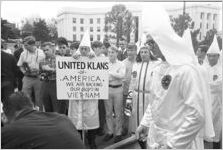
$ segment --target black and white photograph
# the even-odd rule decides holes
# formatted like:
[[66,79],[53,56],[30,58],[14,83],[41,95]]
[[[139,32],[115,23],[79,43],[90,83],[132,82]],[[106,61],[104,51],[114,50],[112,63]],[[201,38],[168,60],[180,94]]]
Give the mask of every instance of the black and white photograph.
[[15,1],[0,0],[1,32],[1,149],[200,149],[222,149],[222,43],[222,1],[141,1],[119,0],[101,1],[91,0],[47,1]]

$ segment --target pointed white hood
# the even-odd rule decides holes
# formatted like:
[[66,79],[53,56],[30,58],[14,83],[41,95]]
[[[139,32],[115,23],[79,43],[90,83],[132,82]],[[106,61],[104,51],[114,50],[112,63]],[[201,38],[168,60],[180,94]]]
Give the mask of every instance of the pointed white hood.
[[215,35],[212,43],[207,52],[207,54],[220,54],[220,48],[219,48],[216,35]]
[[192,52],[190,53],[193,53],[196,58],[196,56],[194,52],[192,41],[191,35],[191,31],[188,27],[184,32],[183,36],[182,37],[183,39],[187,44],[189,48],[188,50]]
[[88,30],[86,30],[83,37],[81,42],[77,51],[78,52],[80,52],[80,49],[79,49],[81,46],[85,46],[89,47],[91,52],[93,52],[92,47],[91,49],[90,35]]
[[167,13],[163,7],[153,3],[152,4],[148,3],[146,7],[146,8],[143,9],[142,16],[143,24],[142,22],[143,28],[143,32],[147,34],[150,34],[157,44],[165,57],[168,63],[175,65],[190,64],[196,62],[196,58],[193,51],[189,50],[191,48],[187,44],[182,38],[177,35],[171,26],[169,17]]

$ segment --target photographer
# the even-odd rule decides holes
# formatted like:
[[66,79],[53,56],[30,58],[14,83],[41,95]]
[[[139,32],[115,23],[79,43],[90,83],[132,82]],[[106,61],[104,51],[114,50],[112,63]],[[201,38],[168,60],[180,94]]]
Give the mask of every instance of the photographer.
[[24,50],[21,54],[18,62],[17,65],[20,69],[24,75],[23,80],[23,84],[22,91],[27,94],[31,99],[32,97],[33,99],[32,94],[34,94],[34,104],[36,108],[37,109],[42,110],[42,105],[40,101],[40,89],[41,83],[39,79],[39,64],[44,58],[45,60],[45,55],[42,50],[37,48],[36,45],[36,41],[34,37],[32,36],[26,36],[24,40]]
[[57,100],[56,85],[56,68],[55,70],[56,65],[55,60],[55,52],[52,43],[48,42],[45,42],[42,48],[46,56],[46,58],[42,61],[40,63],[40,80],[44,82],[42,82],[41,91],[41,96],[40,96],[44,106],[46,112],[57,112],[62,114],[66,114],[66,109],[63,109],[65,108],[60,106],[63,105],[63,101],[61,100]]

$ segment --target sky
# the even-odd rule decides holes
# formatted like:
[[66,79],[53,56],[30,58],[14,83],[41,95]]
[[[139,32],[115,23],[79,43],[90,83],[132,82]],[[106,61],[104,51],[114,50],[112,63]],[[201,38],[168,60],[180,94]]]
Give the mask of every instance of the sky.
[[[64,1],[1,1],[1,16],[3,19],[7,19],[8,21],[13,23],[20,24],[22,19],[23,20],[25,19],[23,18],[36,17],[40,17],[45,19],[56,18],[59,10],[63,7],[68,7],[89,8],[93,8],[110,7],[115,4],[119,3],[123,4],[127,4],[134,5],[134,6],[141,5],[146,2],[92,2]],[[176,8],[183,7],[183,2],[158,2],[160,3],[167,9],[172,8]],[[192,4],[198,3],[196,4],[207,3],[211,3],[209,2],[187,2],[186,4],[187,6]],[[212,5],[216,5],[220,7],[222,6],[222,2],[211,2]],[[153,2],[148,2],[151,3]]]

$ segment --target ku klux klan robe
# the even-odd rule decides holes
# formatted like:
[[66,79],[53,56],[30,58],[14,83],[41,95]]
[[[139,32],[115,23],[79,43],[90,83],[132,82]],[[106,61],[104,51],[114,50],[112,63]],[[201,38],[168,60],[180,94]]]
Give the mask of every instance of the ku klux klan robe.
[[216,65],[212,66],[211,66],[207,63],[206,67],[208,72],[208,79],[211,92],[212,111],[213,125],[214,125],[215,137],[213,138],[213,142],[219,142],[221,138],[220,138],[222,131],[222,62],[221,64],[222,59],[222,55],[218,46],[217,40],[216,35],[207,53],[208,54],[219,54],[220,56]]
[[133,93],[131,94],[129,94],[127,99],[132,99],[132,111],[130,119],[130,132],[135,132],[137,127],[138,127],[146,109],[148,105],[150,98],[150,92],[149,94],[150,88],[150,82],[151,82],[150,78],[152,74],[151,75],[151,71],[155,66],[160,64],[162,62],[158,61],[151,61],[149,62],[142,62],[133,64],[132,72],[131,76],[131,80],[129,89],[129,93]]
[[[78,130],[88,130],[95,129],[99,128],[99,117],[98,104],[98,100],[87,100],[81,99],[83,100],[69,100],[68,116],[71,120],[77,129]],[[82,46],[86,46],[90,47],[90,35],[89,35],[88,31],[86,31],[82,40],[79,47]],[[91,52],[93,52],[91,48],[90,48]],[[80,52],[78,48],[77,53],[78,51]]]
[[[203,138],[207,136],[213,136],[213,124],[211,119],[210,104],[207,98],[208,97],[205,79],[203,77],[201,72],[197,66],[197,61],[193,51],[189,47],[184,40],[175,33],[170,25],[168,14],[159,6],[155,5],[143,11],[143,20],[151,20],[148,22],[144,22],[144,33],[150,34],[158,45],[161,51],[165,57],[167,62],[164,62],[164,65],[160,65],[153,69],[153,74],[150,91],[152,99],[149,103],[146,111],[142,119],[140,124],[149,128],[148,138],[147,142],[149,148],[162,148],[167,146],[178,149],[188,149],[192,148],[203,149]],[[156,14],[156,18],[155,17],[151,14]],[[159,21],[157,18],[158,15]]]

